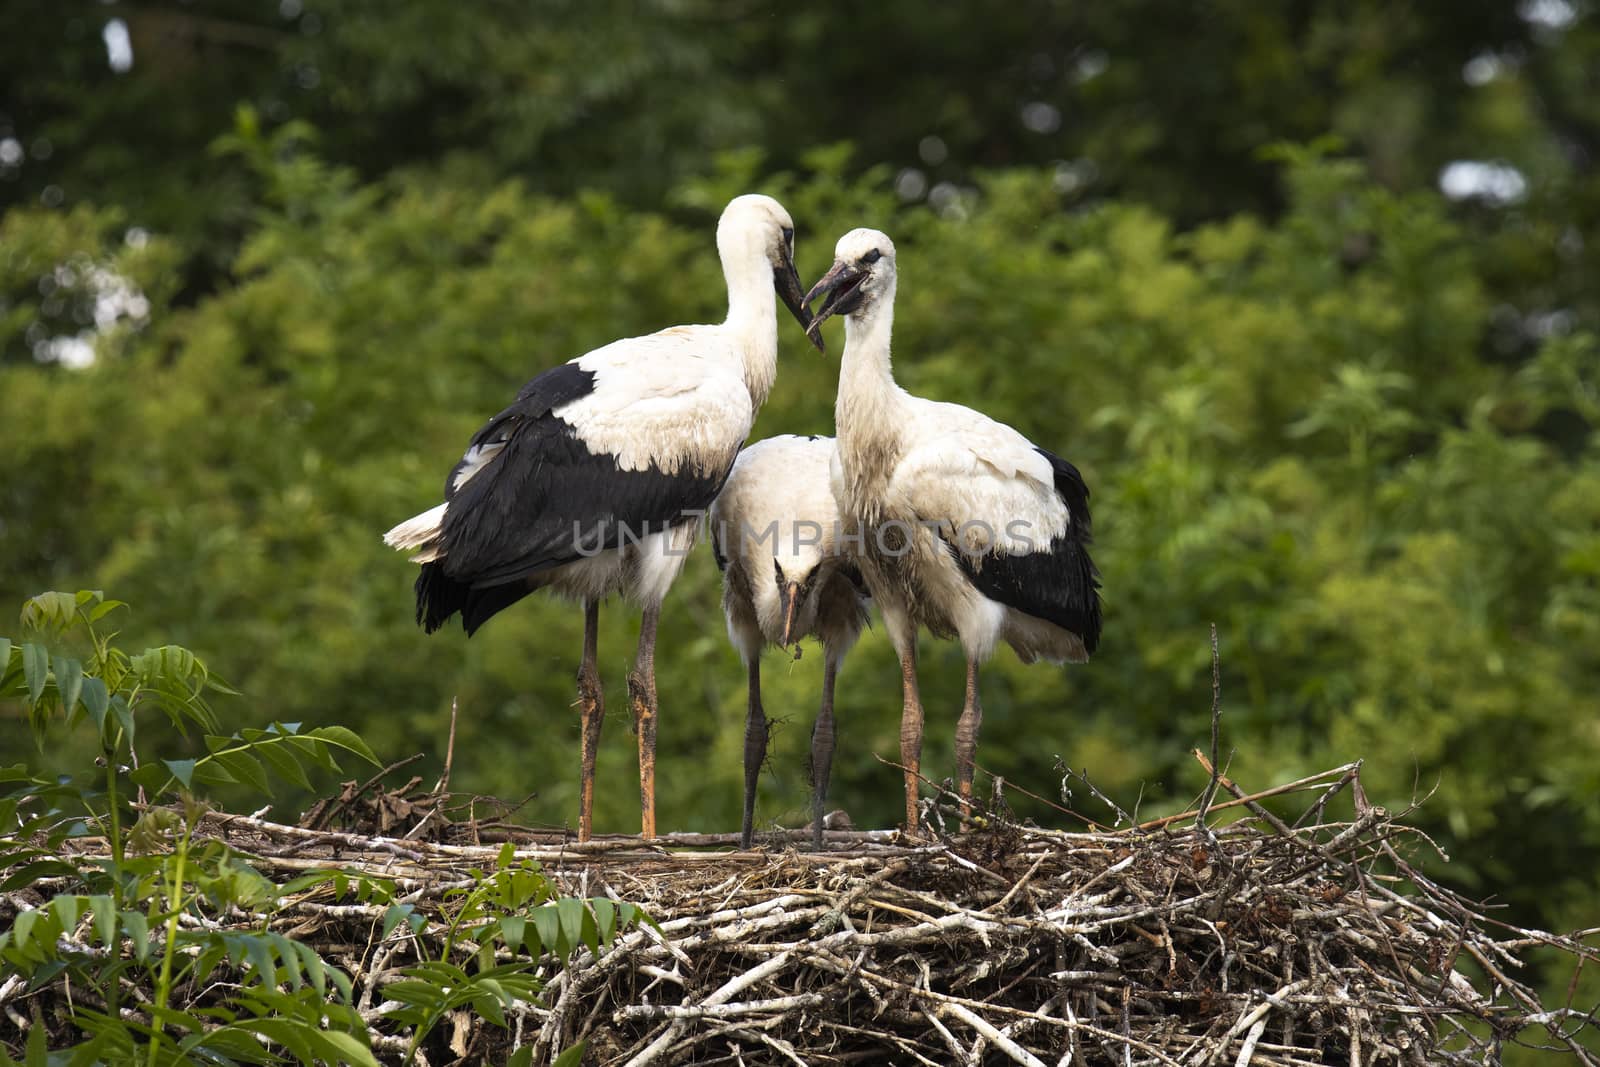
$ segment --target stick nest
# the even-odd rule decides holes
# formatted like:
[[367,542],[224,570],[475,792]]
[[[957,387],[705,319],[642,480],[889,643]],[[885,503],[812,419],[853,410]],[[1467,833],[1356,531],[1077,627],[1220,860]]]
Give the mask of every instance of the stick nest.
[[[464,1011],[424,1043],[416,1063],[503,1063],[514,1048],[532,1044],[536,1064],[584,1041],[583,1063],[1018,1064],[1131,1065],[1495,1064],[1512,1041],[1560,1048],[1587,1065],[1598,1062],[1584,1044],[1593,1013],[1546,1008],[1519,975],[1529,952],[1550,948],[1579,965],[1600,955],[1580,940],[1510,927],[1419,872],[1410,859],[1432,843],[1362,796],[1356,764],[1251,796],[1218,773],[1199,810],[1116,831],[1066,832],[1017,823],[996,803],[966,824],[946,796],[927,802],[929,838],[911,842],[895,831],[830,831],[824,853],[801,847],[802,834],[773,834],[758,852],[729,851],[732,837],[674,834],[651,847],[628,837],[577,844],[556,834],[515,834],[519,856],[535,858],[566,893],[638,903],[660,926],[634,928],[601,952],[541,961],[544,993],[498,1028]],[[278,876],[329,865],[393,877],[430,922],[414,935],[403,925],[381,937],[382,908],[331,900],[325,887],[291,901],[269,921],[348,969],[382,1059],[400,1063],[409,1035],[385,1018],[383,987],[424,950],[436,957],[455,891],[495,864],[496,844],[458,843],[465,832],[376,835],[211,812],[201,826]],[[1273,813],[1261,800],[1310,791],[1316,799],[1295,822]],[[1350,819],[1327,819],[1327,800],[1346,788],[1356,801]],[[440,825],[420,804],[416,829]]]

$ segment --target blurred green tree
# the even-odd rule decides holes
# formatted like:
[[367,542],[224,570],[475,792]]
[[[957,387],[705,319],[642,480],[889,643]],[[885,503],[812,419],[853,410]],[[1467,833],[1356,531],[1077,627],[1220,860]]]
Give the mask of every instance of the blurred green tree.
[[[1065,211],[1049,172],[998,171],[953,214],[900,205],[880,180],[848,181],[838,152],[813,156],[814,177],[770,184],[801,220],[801,269],[820,274],[832,235],[867,217],[891,229],[905,250],[898,350],[907,384],[929,395],[967,398],[1075,457],[1093,485],[1109,602],[1107,649],[1085,670],[999,669],[984,760],[1010,780],[1048,781],[1056,753],[1095,769],[1102,783],[1176,804],[1194,773],[1185,752],[1205,730],[1206,621],[1219,621],[1241,773],[1270,779],[1360,755],[1386,804],[1439,784],[1425,817],[1462,846],[1455,876],[1538,905],[1514,876],[1531,852],[1562,877],[1580,877],[1600,855],[1594,604],[1600,572],[1600,478],[1591,444],[1572,454],[1530,430],[1556,412],[1587,427],[1595,415],[1597,344],[1588,334],[1551,339],[1520,369],[1484,363],[1477,354],[1491,323],[1472,246],[1436,195],[1387,193],[1351,164],[1306,155],[1285,165],[1290,208],[1275,227],[1246,215],[1179,235],[1148,207]],[[4,595],[80,577],[141,605],[138,625],[210,652],[221,670],[283,718],[349,722],[406,750],[437,748],[452,695],[465,710],[457,780],[503,797],[538,792],[525,816],[558,823],[571,817],[575,613],[541,601],[507,614],[470,644],[454,631],[427,641],[411,627],[410,569],[378,544],[378,531],[436,498],[439,481],[471,431],[535,370],[618,335],[721,314],[709,224],[727,193],[752,185],[748,158],[678,192],[692,228],[591,195],[569,200],[416,172],[370,186],[245,122],[229,147],[262,171],[259,223],[232,269],[239,282],[188,312],[168,309],[158,280],[148,283],[148,322],[108,334],[93,365],[73,372],[23,359],[6,364],[1,448],[8,461]],[[676,826],[730,825],[737,796],[739,685],[716,608],[714,569],[697,557],[674,599],[663,677],[663,806]],[[893,750],[893,670],[876,636],[852,663],[840,707],[843,737],[838,797],[872,823],[890,818],[893,783],[870,755]],[[21,293],[41,263],[104,263],[139,285],[162,248],[127,249],[99,215],[12,211],[6,245],[39,250],[9,289]],[[757,433],[828,429],[835,367],[786,335],[780,382]],[[779,740],[766,811],[798,809],[803,801],[803,720]],[[773,679],[772,708],[810,709],[810,662]],[[959,688],[957,656],[930,648],[930,705]],[[630,778],[631,745],[618,723],[606,737],[604,782]],[[627,625],[615,614],[605,628],[607,680],[620,693]],[[631,825],[630,790],[609,788],[597,807],[603,826]],[[523,757],[500,763],[486,737],[525,737]],[[1382,234],[1354,268],[1343,254],[1353,236]],[[955,719],[933,712],[930,751],[942,750]]]
[[[1597,324],[1593,285],[1577,284],[1576,263],[1594,275],[1596,249],[1580,238],[1600,225],[1600,18],[1588,3],[1473,0],[1448,6],[1319,0],[1267,5],[1237,0],[1187,6],[1144,0],[1115,5],[1033,0],[986,9],[914,3],[778,5],[762,0],[553,0],[475,4],[468,14],[434,4],[344,0],[216,1],[202,6],[70,0],[7,6],[0,22],[0,172],[0,203],[120,203],[134,225],[179,235],[192,253],[187,280],[200,289],[214,285],[248,226],[252,201],[245,174],[206,155],[242,102],[274,125],[299,118],[320,130],[324,155],[367,178],[444,159],[481,177],[518,176],[539,192],[604,189],[637,206],[651,206],[725,150],[757,148],[773,169],[793,169],[811,146],[845,139],[861,146],[857,166],[890,165],[902,197],[946,204],[984,168],[1048,165],[1073,197],[1143,201],[1184,227],[1246,211],[1271,217],[1285,204],[1263,145],[1337,134],[1388,189],[1431,187],[1451,161],[1497,162],[1513,169],[1500,192],[1481,190],[1481,227],[1502,245],[1490,287],[1516,302],[1539,296],[1538,312],[1570,307]],[[1501,344],[1528,344],[1508,323]]]
[[[536,371],[615,337],[722,314],[711,226],[728,196],[757,188],[779,195],[798,220],[801,273],[821,274],[837,234],[865,222],[890,231],[903,251],[896,370],[910,389],[979,406],[1078,461],[1091,483],[1108,600],[1106,647],[1086,669],[1022,668],[1003,654],[988,686],[984,766],[1035,789],[1052,782],[1057,754],[1147,810],[1177,806],[1201,780],[1186,752],[1206,732],[1210,620],[1221,626],[1228,735],[1237,777],[1264,782],[1363,756],[1373,799],[1394,807],[1431,792],[1419,816],[1455,857],[1448,876],[1552,926],[1592,921],[1600,850],[1600,173],[1600,18],[1592,3],[1332,4],[1024,3],[999,7],[714,5],[705,0],[445,6],[348,0],[162,6],[70,0],[0,7],[0,605],[46,589],[97,586],[136,605],[129,636],[194,646],[276,719],[347,723],[400,754],[441,750],[451,697],[462,703],[455,781],[517,802],[529,822],[564,823],[576,809],[575,613],[538,600],[503,615],[470,644],[456,631],[425,639],[411,624],[410,568],[376,539],[392,522],[430,504],[469,434]],[[675,828],[731,828],[737,817],[742,686],[703,553],[670,599],[661,666],[662,817]],[[835,796],[863,824],[892,820],[897,782],[872,756],[895,751],[895,667],[882,635],[872,634],[843,676]],[[768,678],[768,709],[783,715],[760,811],[791,820],[804,810],[804,747],[820,667],[812,656]],[[756,434],[829,430],[837,365],[785,331],[778,384]],[[615,714],[601,752],[601,828],[633,827],[632,740]],[[949,749],[962,677],[958,654],[928,645],[929,761]],[[608,689],[620,695],[631,637],[625,612],[605,612],[601,648]],[[17,708],[0,708],[0,738],[22,750]]]

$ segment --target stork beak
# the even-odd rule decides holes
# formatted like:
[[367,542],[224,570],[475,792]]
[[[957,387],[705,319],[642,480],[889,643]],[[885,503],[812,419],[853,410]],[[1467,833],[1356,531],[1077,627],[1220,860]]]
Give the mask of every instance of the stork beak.
[[785,305],[807,333],[807,337],[820,351],[824,351],[824,345],[820,336],[811,330],[812,317],[803,294],[801,281],[788,249],[784,247],[781,252],[781,263],[774,266],[774,281],[775,289]]
[[813,286],[803,299],[804,304],[808,306],[820,296],[826,295],[826,299],[812,318],[807,330],[821,349],[820,324],[834,314],[839,302],[839,292],[860,278],[861,272],[851,264],[842,260],[836,260],[829,272]]
[[799,596],[800,583],[791,581],[784,584],[779,590],[780,606],[784,615],[784,624],[782,635],[781,645],[786,648],[792,644],[794,639],[793,629]]

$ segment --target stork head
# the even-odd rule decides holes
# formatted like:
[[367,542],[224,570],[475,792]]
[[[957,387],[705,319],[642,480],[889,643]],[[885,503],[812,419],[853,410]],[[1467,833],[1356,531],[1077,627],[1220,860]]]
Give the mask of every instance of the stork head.
[[780,644],[785,648],[795,644],[812,622],[801,617],[815,613],[804,610],[816,590],[821,568],[821,558],[818,552],[796,552],[789,554],[778,553],[773,559],[774,578],[778,593],[778,609],[782,627]]
[[794,224],[787,210],[773,198],[758,194],[745,194],[730,200],[719,221],[717,237],[719,251],[725,264],[766,260],[771,266],[775,291],[820,351],[823,347],[820,337],[810,331],[811,318],[794,261]]
[[859,228],[846,233],[836,244],[836,257],[831,269],[803,298],[808,306],[821,295],[826,297],[808,327],[808,333],[816,338],[821,323],[834,314],[859,315],[873,308],[886,298],[892,299],[896,277],[894,244],[887,235],[877,230]]

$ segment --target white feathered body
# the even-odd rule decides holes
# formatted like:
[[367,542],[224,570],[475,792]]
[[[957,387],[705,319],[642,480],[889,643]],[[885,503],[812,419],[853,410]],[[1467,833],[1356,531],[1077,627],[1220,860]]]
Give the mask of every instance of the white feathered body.
[[[894,382],[889,359],[892,295],[862,317],[846,319],[846,343],[836,410],[838,450],[833,472],[835,492],[860,551],[863,573],[896,644],[909,644],[919,624],[944,637],[956,636],[972,658],[986,659],[1002,639],[1024,660],[1085,661],[1099,634],[1099,610],[1090,563],[1081,548],[1087,540],[1087,492],[1072,466],[1040,449],[1014,429],[969,408],[912,396]],[[1071,597],[1088,598],[1082,621],[1050,585],[1070,569]],[[1077,488],[1083,515],[1074,517],[1069,501]]]
[[833,438],[784,435],[760,441],[742,451],[710,512],[710,527],[719,565],[724,569],[724,609],[731,639],[747,663],[758,657],[765,646],[782,644],[785,619],[779,581],[802,582],[790,638],[817,637],[835,663],[854,644],[867,620],[869,601],[854,558],[838,541],[844,523],[831,486],[831,470],[836,452]]

